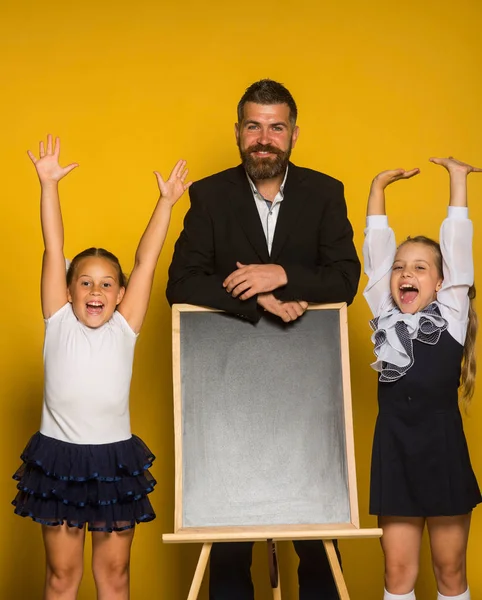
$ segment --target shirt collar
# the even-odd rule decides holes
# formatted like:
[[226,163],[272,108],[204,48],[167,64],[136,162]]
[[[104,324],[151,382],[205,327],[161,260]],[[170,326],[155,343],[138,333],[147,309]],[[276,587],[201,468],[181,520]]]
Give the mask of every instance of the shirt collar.
[[[259,196],[259,197],[264,199],[257,189],[254,183],[250,177],[246,170],[245,171],[246,175],[251,188],[253,194]],[[287,166],[283,180],[280,186],[280,189],[278,193],[280,195],[280,199],[282,200],[284,195],[284,189],[288,173],[288,169],[289,167],[287,164]]]

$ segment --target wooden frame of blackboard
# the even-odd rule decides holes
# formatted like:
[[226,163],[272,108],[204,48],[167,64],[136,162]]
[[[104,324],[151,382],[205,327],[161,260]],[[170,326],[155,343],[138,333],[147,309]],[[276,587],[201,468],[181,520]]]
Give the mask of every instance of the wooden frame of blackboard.
[[[183,312],[223,312],[218,310],[186,304],[173,305],[172,312],[173,397],[174,401],[175,465],[175,503],[174,534],[163,534],[163,541],[167,543],[200,543],[204,544],[188,600],[196,599],[208,559],[212,543],[231,541],[268,541],[272,542],[284,540],[319,539],[324,541],[341,599],[348,599],[348,594],[331,540],[343,538],[376,538],[381,536],[382,530],[378,528],[360,529],[358,508],[351,397],[347,316],[346,303],[311,305],[308,310],[335,310],[339,312],[341,362],[342,368],[343,408],[345,432],[345,446],[350,514],[350,522],[344,523],[290,525],[185,527],[183,523],[183,435],[182,412],[181,367],[181,316]],[[281,598],[278,584],[274,590],[274,598]]]

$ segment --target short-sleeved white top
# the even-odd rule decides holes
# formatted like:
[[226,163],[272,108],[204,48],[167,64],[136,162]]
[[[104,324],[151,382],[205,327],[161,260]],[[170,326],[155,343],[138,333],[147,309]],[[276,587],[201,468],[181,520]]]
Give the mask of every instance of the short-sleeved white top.
[[49,437],[76,444],[103,444],[125,440],[131,437],[129,405],[129,397],[134,351],[137,336],[120,313],[116,311],[108,322],[96,329],[86,327],[76,317],[69,302],[46,321],[44,348],[44,399],[40,432]]

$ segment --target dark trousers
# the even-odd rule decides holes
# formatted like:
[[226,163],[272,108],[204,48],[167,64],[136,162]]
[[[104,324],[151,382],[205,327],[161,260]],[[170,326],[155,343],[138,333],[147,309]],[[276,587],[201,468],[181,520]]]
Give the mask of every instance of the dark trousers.
[[[210,573],[209,594],[210,600],[254,600],[254,589],[251,577],[252,548],[253,542],[241,542],[237,543],[213,543],[210,559]],[[296,552],[300,559],[298,571],[299,585],[299,600],[340,600],[322,541],[317,540],[293,541]],[[340,556],[336,540],[334,544],[340,562]]]

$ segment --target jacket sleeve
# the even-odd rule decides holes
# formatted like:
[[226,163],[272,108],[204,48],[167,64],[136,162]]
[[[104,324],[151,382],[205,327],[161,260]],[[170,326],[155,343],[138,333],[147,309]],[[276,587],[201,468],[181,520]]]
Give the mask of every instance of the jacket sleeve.
[[310,268],[304,265],[286,262],[282,264],[286,272],[288,280],[287,285],[274,292],[276,297],[282,301],[301,300],[313,303],[352,302],[356,294],[360,276],[360,264],[353,241],[353,231],[347,216],[347,211],[342,184],[337,181],[337,186],[330,193],[318,233],[318,252],[317,265]]
[[394,232],[388,225],[388,219],[386,215],[373,215],[366,218],[365,236],[363,248],[364,266],[365,273],[369,278],[363,294],[369,306],[374,317],[379,316],[383,311],[392,309],[394,305],[390,290],[390,283],[392,267],[396,251],[396,244]]
[[184,222],[184,228],[175,246],[173,258],[169,271],[169,276],[166,294],[169,303],[187,303],[219,309],[254,322],[258,321],[260,317],[256,296],[244,302],[232,297],[223,287],[223,278],[215,272],[215,260],[214,229],[212,216],[203,202],[195,184],[190,189],[191,206],[186,215]]
[[440,305],[442,316],[447,319],[449,332],[460,344],[464,345],[469,318],[470,299],[468,295],[469,289],[474,283],[473,248],[473,227],[472,222],[468,217],[468,209],[464,207],[458,207],[448,206],[448,217],[442,223],[440,233],[440,244],[443,261],[443,284],[437,295],[437,299]]

